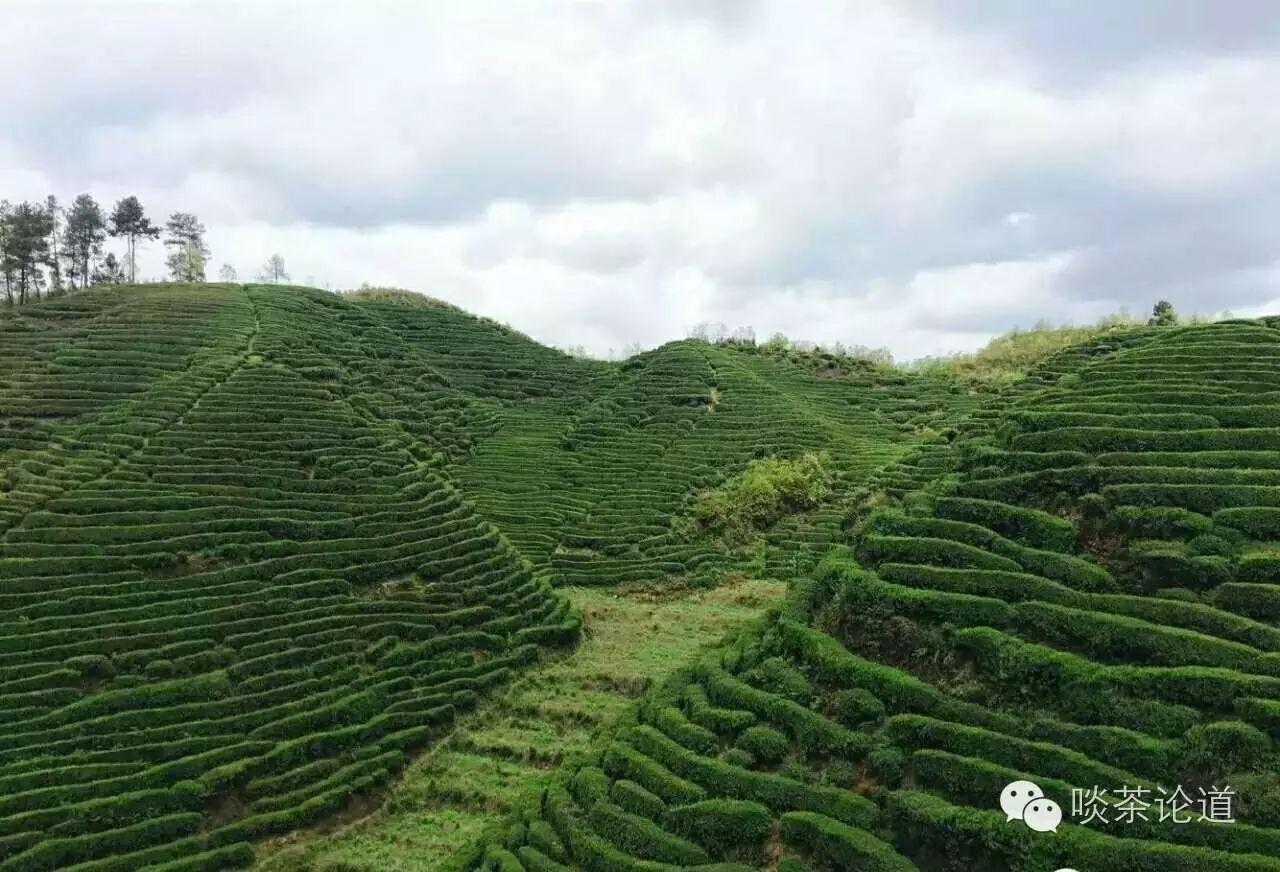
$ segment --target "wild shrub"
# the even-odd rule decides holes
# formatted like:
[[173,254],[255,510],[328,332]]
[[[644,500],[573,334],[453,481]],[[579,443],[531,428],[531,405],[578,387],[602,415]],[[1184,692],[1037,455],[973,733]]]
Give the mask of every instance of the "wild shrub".
[[750,461],[744,470],[717,488],[698,495],[693,504],[692,520],[697,533],[718,537],[732,545],[743,545],[759,532],[770,528],[785,516],[813,508],[828,495],[834,478],[828,467],[829,460],[819,453],[806,452],[793,459],[768,457]]

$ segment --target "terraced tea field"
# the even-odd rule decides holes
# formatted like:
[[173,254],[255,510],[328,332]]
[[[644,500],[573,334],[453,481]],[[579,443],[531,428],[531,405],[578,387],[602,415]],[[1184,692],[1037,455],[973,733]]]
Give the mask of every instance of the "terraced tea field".
[[[376,807],[412,757],[465,753],[467,737],[502,732],[515,680],[565,668],[598,674],[599,661],[563,660],[582,635],[582,619],[559,585],[649,587],[680,621],[681,601],[728,581],[778,590],[840,540],[848,502],[873,471],[908,452],[981,399],[952,385],[868,369],[851,375],[701,343],[677,342],[616,365],[578,361],[452,308],[354,300],[301,287],[158,285],[96,290],[0,314],[0,708],[0,870],[217,870],[252,863],[261,840],[358,816]],[[820,505],[782,518],[740,548],[682,525],[698,493],[719,487],[755,459],[790,456],[822,451],[833,480]],[[567,739],[561,757],[593,745],[595,729],[717,631],[695,634],[652,670],[624,636],[607,653],[619,674],[641,670],[643,680],[610,688]],[[757,614],[767,603],[754,601],[734,619]]]
[[574,641],[578,618],[430,464],[434,443],[418,427],[364,411],[388,364],[377,357],[377,332],[331,311],[330,297],[319,293],[182,288],[76,297],[6,322],[2,339],[7,361],[0,581],[5,611],[0,637],[0,700],[6,715],[0,742],[4,869],[213,868],[250,859],[249,841],[331,815],[354,794],[384,783],[482,693],[537,657],[540,645]]
[[[1280,472],[1280,332],[1268,321],[1118,331],[1049,359],[1031,377],[964,421],[954,443],[930,445],[882,469],[855,510],[856,528],[808,578],[791,583],[785,605],[677,672],[602,735],[599,750],[572,762],[487,845],[480,863],[497,870],[815,869],[1123,872],[1280,869],[1280,586]],[[1057,831],[1036,831],[1001,811],[1002,794],[1032,781],[1066,816]]]
[[[452,307],[272,286],[152,286],[82,292],[0,314],[0,865],[0,870],[213,870],[256,864],[265,872],[469,869],[661,872],[679,867],[804,870],[1280,870],[1280,321],[1112,330],[1043,360],[1023,381],[994,393],[953,381],[828,358],[678,341],[617,364],[577,360]],[[1033,782],[1065,815],[1057,832],[1038,832],[1000,811],[1002,791],[1013,781]],[[743,528],[707,526],[708,514],[757,496],[771,477],[811,488],[803,502],[769,504]]]
[[[691,494],[716,484],[754,458],[812,450],[825,452],[843,490],[862,483],[870,472],[901,455],[931,427],[939,429],[978,400],[952,385],[872,371],[835,379],[816,369],[697,342],[675,342],[616,365],[574,361],[450,309],[407,308],[389,303],[363,303],[487,411],[474,452],[455,472],[464,491],[539,570],[545,570],[556,585],[595,585],[683,578],[695,582],[741,566],[741,561],[706,542],[679,536],[671,520],[687,512]],[[772,559],[771,573],[794,573],[796,560],[823,552],[839,534],[839,514],[818,512],[773,532],[772,542],[756,560]]]

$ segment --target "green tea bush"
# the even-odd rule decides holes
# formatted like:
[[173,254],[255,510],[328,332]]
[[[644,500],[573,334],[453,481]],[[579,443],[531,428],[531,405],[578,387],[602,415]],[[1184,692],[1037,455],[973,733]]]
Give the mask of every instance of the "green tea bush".
[[1249,507],[1222,509],[1214,513],[1212,522],[1239,530],[1256,539],[1269,540],[1280,538],[1280,507],[1264,507],[1253,506]]
[[609,796],[614,803],[628,812],[659,821],[667,809],[667,804],[660,798],[633,781],[620,779],[613,782],[609,790]]
[[1237,721],[1221,721],[1197,726],[1188,731],[1182,744],[1180,766],[1183,771],[1194,772],[1210,779],[1257,768],[1272,753],[1272,742],[1270,737],[1256,728]]
[[777,695],[806,706],[812,703],[816,695],[812,686],[803,673],[781,657],[769,657],[743,675],[743,678],[752,685],[768,693]]
[[771,766],[781,762],[790,751],[790,742],[785,734],[773,728],[762,725],[748,727],[738,738],[736,745],[751,755],[755,760],[767,766]]
[[666,817],[667,824],[673,831],[707,846],[717,856],[729,855],[756,858],[762,853],[765,842],[771,837],[773,826],[773,817],[769,809],[760,803],[728,799],[714,799],[670,809]]
[[591,806],[588,817],[592,829],[628,855],[680,866],[700,865],[711,861],[703,847],[666,831],[654,821],[627,812],[607,801],[600,801]]
[[939,516],[989,527],[1004,536],[1032,547],[1064,552],[1069,551],[1075,540],[1075,529],[1069,521],[1035,509],[986,500],[956,497],[947,497],[936,500],[935,510]]
[[853,688],[838,691],[831,699],[831,709],[836,719],[846,726],[853,728],[868,722],[877,721],[885,716],[886,709],[883,703],[868,690],[864,688]]
[[781,834],[788,843],[806,848],[835,868],[868,870],[866,872],[911,872],[918,868],[895,851],[893,847],[865,831],[812,812],[788,812],[781,817]]

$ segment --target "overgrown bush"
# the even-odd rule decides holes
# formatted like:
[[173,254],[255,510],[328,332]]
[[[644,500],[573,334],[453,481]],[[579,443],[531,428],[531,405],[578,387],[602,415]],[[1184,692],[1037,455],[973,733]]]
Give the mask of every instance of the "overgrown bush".
[[824,499],[830,491],[833,477],[827,465],[829,461],[821,454],[807,452],[794,459],[768,457],[750,461],[744,470],[715,489],[699,494],[694,502],[692,520],[697,532],[718,537],[734,546],[744,544],[760,531],[767,529],[787,515],[811,509]]

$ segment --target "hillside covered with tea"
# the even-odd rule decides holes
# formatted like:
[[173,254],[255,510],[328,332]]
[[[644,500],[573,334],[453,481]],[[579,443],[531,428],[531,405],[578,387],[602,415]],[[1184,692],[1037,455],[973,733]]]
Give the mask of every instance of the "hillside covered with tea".
[[[1280,341],[1272,320],[1088,330],[1018,375],[989,382],[788,347],[683,340],[613,363],[572,358],[500,325],[426,298],[256,285],[155,285],[93,289],[0,313],[0,870],[213,870],[254,865],[266,872],[413,872],[438,869],[664,871],[679,868],[815,870],[1280,870]],[[1036,832],[999,810],[1003,788],[1032,781],[1065,812],[1057,832]],[[1182,816],[1162,817],[1154,799],[1180,790]],[[1233,822],[1187,813],[1214,796]],[[1073,814],[1072,797],[1092,791],[1091,816]]]
[[[1273,320],[1120,330],[1053,356],[1022,382],[963,420],[952,443],[928,446],[879,472],[850,507],[850,534],[808,577],[791,582],[786,604],[681,670],[644,699],[486,845],[481,863],[500,870],[816,869],[1033,872],[1065,868],[1104,872],[1280,869],[1280,561],[1274,545],[1280,530],[1280,336]],[[1002,791],[1019,780],[1034,782],[1069,815],[1056,832],[1036,832],[1000,811]],[[1076,789],[1097,800],[1090,820],[1071,814]],[[1231,823],[1198,801],[1226,795]],[[1156,803],[1179,789],[1187,801],[1180,814]]]
[[843,533],[847,507],[870,476],[981,403],[982,395],[954,384],[813,355],[769,356],[756,350],[680,341],[616,364],[577,360],[451,307],[345,297],[303,288],[226,285],[98,288],[0,313],[0,710],[0,870],[220,869],[249,864],[261,839],[353,817],[373,806],[409,760],[449,736],[457,720],[532,667],[578,644],[583,620],[557,588],[569,585],[704,590],[731,576],[786,579],[811,570]]

